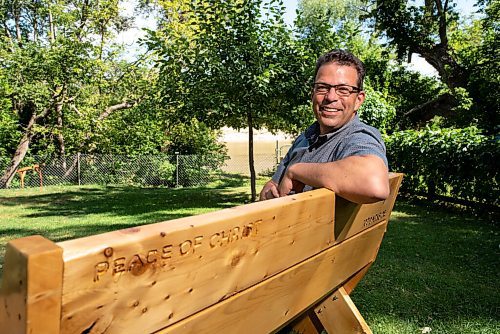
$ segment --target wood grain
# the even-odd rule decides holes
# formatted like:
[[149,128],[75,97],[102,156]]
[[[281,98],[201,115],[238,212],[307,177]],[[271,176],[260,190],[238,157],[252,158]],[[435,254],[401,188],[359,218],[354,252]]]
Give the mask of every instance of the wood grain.
[[347,282],[345,282],[343,286],[346,292],[350,295],[351,293],[357,285],[366,274],[369,269],[373,263],[373,262],[370,263],[366,265],[366,266],[356,273],[351,277],[349,279]]
[[62,249],[49,240],[39,236],[31,236],[14,240],[8,243],[5,257],[4,272],[0,294],[0,328],[2,332],[13,334],[22,333],[59,334],[60,322],[63,265],[62,256]]
[[308,310],[301,315],[296,319],[292,321],[292,322],[289,326],[295,333],[300,334],[320,334],[324,329],[324,328],[319,321],[316,316],[313,310]]
[[385,200],[370,204],[357,204],[346,200],[339,196],[336,196],[335,213],[335,243],[339,243],[368,228],[384,220],[388,220],[392,211],[402,180],[403,174],[397,173],[390,173],[389,177],[390,189],[390,196]]
[[89,331],[112,333],[149,333],[164,327],[225,299],[314,255],[333,244],[334,193],[324,189],[196,216],[60,243],[64,250],[65,264],[63,298],[62,325],[63,332],[78,333]]
[[269,333],[292,319],[306,309],[315,304],[352,275],[374,259],[375,250],[381,242],[387,223],[384,221],[341,243],[336,245],[289,269],[251,287],[233,296],[171,326],[157,333],[179,334],[192,333],[234,333],[240,334]]
[[[276,330],[319,302],[334,313],[345,314],[349,329],[353,323],[365,331],[362,318],[357,314],[348,294],[363,276],[376,257],[402,178],[402,174],[390,174],[391,195],[386,201],[365,205],[357,205],[335,197],[333,192],[323,189],[192,217],[127,229],[55,244],[39,235],[10,241],[6,253],[2,286],[0,292],[0,329],[9,333],[142,333],[267,333]],[[343,301],[333,305],[322,300],[344,283],[337,300]],[[304,330],[312,331],[311,322],[304,321]],[[328,325],[330,318],[325,315],[322,321]]]
[[343,287],[341,287],[317,306],[315,308],[315,312],[328,334],[372,334],[372,332],[347,293]]

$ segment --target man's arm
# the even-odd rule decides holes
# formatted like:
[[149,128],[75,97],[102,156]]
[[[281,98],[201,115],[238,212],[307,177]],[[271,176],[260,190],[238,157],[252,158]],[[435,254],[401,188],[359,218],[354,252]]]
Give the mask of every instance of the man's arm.
[[346,199],[356,203],[370,203],[386,199],[389,195],[388,169],[383,161],[380,157],[373,155],[361,155],[357,156],[351,156],[334,162],[318,163],[297,163],[289,166],[278,188],[280,196],[286,196],[292,189],[296,192],[300,192],[305,184],[309,185],[315,188],[325,187],[335,192]]

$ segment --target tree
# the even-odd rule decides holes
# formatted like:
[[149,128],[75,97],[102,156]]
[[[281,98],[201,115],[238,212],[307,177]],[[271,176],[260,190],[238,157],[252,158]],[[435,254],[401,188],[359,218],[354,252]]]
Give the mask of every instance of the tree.
[[328,51],[335,48],[341,48],[350,49],[357,44],[355,41],[363,40],[364,38],[361,33],[363,22],[359,19],[365,4],[366,0],[356,0],[352,1],[340,0],[302,0],[298,2],[298,14],[295,23],[295,32],[298,39],[304,44],[306,49],[316,58]]
[[498,89],[491,89],[500,85],[500,69],[498,65],[498,51],[500,47],[500,3],[496,1],[479,1],[477,5],[481,7],[482,15],[476,19],[460,21],[459,26],[454,28],[450,33],[450,44],[454,52],[470,73],[467,79],[467,92],[474,103],[471,108],[459,114],[460,125],[464,127],[470,124],[477,124],[488,133],[498,133],[500,96]]
[[[53,138],[57,143],[59,155],[64,158],[66,151],[66,145],[64,137],[65,121],[72,117],[67,113],[75,113],[81,117],[79,109],[84,105],[94,110],[101,103],[100,96],[85,96],[89,98],[83,102],[85,93],[89,93],[89,86],[96,87],[99,94],[103,93],[110,74],[108,67],[116,55],[116,50],[108,42],[113,33],[127,27],[128,20],[118,15],[118,0],[87,1],[73,0],[52,0],[32,1],[17,0],[0,4],[0,21],[3,27],[0,37],[0,78],[3,78],[0,101],[10,100],[9,106],[1,105],[3,114],[14,114],[18,121],[19,140],[17,146],[8,149],[12,155],[11,161],[0,180],[0,187],[8,186],[18,167],[33,142],[38,138]],[[107,105],[97,118],[102,119],[114,111],[130,107],[134,103],[125,99],[114,105]]]
[[152,34],[149,43],[150,47],[161,56],[160,61],[162,95],[170,102],[175,101],[179,109],[186,118],[195,117],[215,128],[225,125],[236,128],[248,127],[249,131],[249,161],[253,201],[256,197],[255,181],[256,177],[253,158],[253,129],[264,127],[273,130],[281,128],[303,117],[303,109],[295,107],[307,101],[308,83],[303,74],[309,69],[309,60],[301,48],[297,46],[282,19],[284,8],[281,1],[239,1],[227,2],[219,1],[192,1],[177,7],[167,19],[163,30]]
[[[465,24],[460,18],[453,0],[426,0],[423,5],[418,6],[407,0],[376,0],[371,15],[376,29],[385,34],[391,44],[395,46],[400,58],[407,58],[409,62],[413,53],[419,54],[438,71],[441,81],[448,87],[437,96],[417,105],[406,112],[406,116],[415,124],[427,122],[437,115],[450,119],[455,119],[458,126],[465,126],[466,120],[470,122],[476,117],[463,117],[464,114],[473,112],[477,116],[484,119],[479,110],[486,112],[488,123],[495,124],[497,111],[492,100],[498,101],[498,95],[488,93],[486,99],[490,101],[487,108],[481,107],[485,100],[484,90],[478,90],[481,79],[491,87],[494,82],[498,82],[498,75],[490,75],[489,70],[498,71],[498,66],[490,64],[495,63],[494,46],[498,41],[498,20],[498,2],[480,1],[478,5],[488,8],[484,19],[474,19],[481,21],[480,26],[486,28],[482,31],[476,29],[478,21],[468,30],[476,34],[462,33]],[[474,100],[476,106],[472,107],[470,97]],[[487,123],[485,127],[492,128]],[[465,45],[457,41],[466,42]]]

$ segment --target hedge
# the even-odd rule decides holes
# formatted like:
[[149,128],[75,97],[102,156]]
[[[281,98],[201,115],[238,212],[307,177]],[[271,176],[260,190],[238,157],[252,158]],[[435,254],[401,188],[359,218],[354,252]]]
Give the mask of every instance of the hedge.
[[480,129],[473,126],[459,129],[451,128],[433,129],[429,127],[419,130],[406,130],[384,136],[391,170],[406,173],[401,189],[402,193],[413,195],[424,195],[430,198],[448,198],[457,203],[468,205],[483,204],[479,206],[499,211],[499,204],[498,170],[500,138],[492,136],[483,135]]

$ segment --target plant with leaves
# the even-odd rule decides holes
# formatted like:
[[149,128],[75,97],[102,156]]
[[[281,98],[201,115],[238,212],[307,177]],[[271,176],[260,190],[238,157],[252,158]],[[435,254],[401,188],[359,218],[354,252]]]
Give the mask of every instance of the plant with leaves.
[[[303,75],[310,64],[307,57],[294,41],[282,18],[284,8],[281,1],[200,1],[189,1],[187,9],[182,11],[182,16],[176,20],[171,17],[165,21],[164,30],[154,33],[148,45],[160,55],[161,83],[163,87],[163,96],[170,102],[175,101],[182,115],[188,118],[195,117],[216,128],[226,125],[235,128],[247,127],[249,131],[249,161],[253,201],[256,197],[255,180],[256,176],[253,159],[253,129],[264,127],[273,130],[289,126],[302,118],[304,110],[295,107],[307,101],[308,90],[307,81]],[[182,7],[177,7],[177,14]]]
[[498,64],[498,51],[500,47],[500,3],[496,1],[478,1],[478,5],[482,14],[479,18],[460,21],[459,26],[450,31],[450,45],[459,59],[469,71],[469,75],[467,79],[467,86],[460,93],[459,100],[461,104],[457,109],[457,122],[461,127],[470,124],[476,124],[490,133],[498,133],[500,97],[500,90],[492,88],[500,86],[500,68]]
[[[129,21],[118,14],[118,0],[87,1],[60,0],[26,1],[17,0],[9,2],[2,2],[0,6],[0,21],[3,28],[0,34],[0,78],[3,78],[0,100],[8,99],[11,103],[2,110],[2,114],[14,114],[17,119],[19,138],[17,145],[5,149],[13,156],[0,181],[0,187],[8,186],[17,169],[31,146],[35,144],[42,148],[51,146],[55,141],[59,155],[64,158],[66,151],[66,145],[64,136],[67,123],[71,118],[78,119],[85,118],[84,111],[91,111],[93,115],[87,118],[100,119],[105,118],[114,111],[130,107],[135,103],[124,96],[117,97],[106,84],[112,76],[110,65],[116,58],[118,50],[110,44],[110,40],[115,33],[127,27]],[[110,104],[103,105],[103,95],[115,95],[107,100]]]
[[384,138],[387,146],[388,157],[393,169],[406,174],[402,190],[411,196],[424,195],[433,198],[440,196],[454,197],[456,203],[461,203],[460,199],[498,207],[499,191],[499,178],[497,164],[499,158],[500,144],[498,138],[483,134],[482,130],[474,126],[460,129],[442,128],[435,125],[429,125],[420,130],[408,130],[396,132]]
[[379,129],[382,133],[386,133],[392,128],[396,114],[396,109],[388,101],[387,97],[380,92],[375,90],[369,85],[365,85],[364,89],[366,93],[366,98],[358,112],[360,119],[367,124]]
[[[371,15],[374,27],[380,32],[384,33],[390,44],[396,48],[400,59],[407,58],[409,62],[413,53],[417,53],[436,69],[447,89],[406,111],[405,116],[414,124],[422,124],[431,120],[434,116],[438,115],[449,119],[448,124],[460,127],[472,123],[484,122],[480,125],[491,132],[497,120],[498,94],[482,88],[491,87],[498,83],[498,69],[495,52],[498,41],[498,1],[478,1],[478,6],[487,14],[481,18],[473,18],[471,26],[467,27],[466,21],[462,21],[456,7],[456,2],[452,0],[426,0],[422,5],[406,0],[375,0]],[[469,102],[472,98],[474,105]]]

